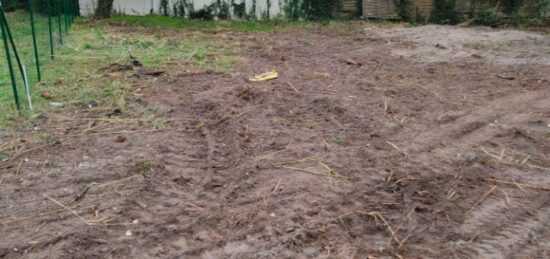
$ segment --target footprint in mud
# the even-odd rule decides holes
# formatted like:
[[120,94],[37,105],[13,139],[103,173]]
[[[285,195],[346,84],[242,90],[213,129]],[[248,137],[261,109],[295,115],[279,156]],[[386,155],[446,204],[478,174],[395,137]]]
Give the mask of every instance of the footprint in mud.
[[310,110],[318,114],[328,113],[332,113],[336,115],[341,115],[347,112],[347,109],[343,108],[339,103],[339,102],[332,99],[328,97],[324,97],[313,100],[310,105]]
[[238,97],[242,100],[249,102],[256,100],[261,94],[261,92],[254,88],[250,87],[239,87],[235,89],[236,95]]

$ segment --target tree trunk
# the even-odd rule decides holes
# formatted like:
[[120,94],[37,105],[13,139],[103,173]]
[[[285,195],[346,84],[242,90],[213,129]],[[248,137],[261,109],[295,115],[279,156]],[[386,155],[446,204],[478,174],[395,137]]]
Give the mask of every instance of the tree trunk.
[[113,4],[113,0],[98,0],[97,5],[97,7],[95,11],[95,17],[98,18],[108,18],[111,16]]

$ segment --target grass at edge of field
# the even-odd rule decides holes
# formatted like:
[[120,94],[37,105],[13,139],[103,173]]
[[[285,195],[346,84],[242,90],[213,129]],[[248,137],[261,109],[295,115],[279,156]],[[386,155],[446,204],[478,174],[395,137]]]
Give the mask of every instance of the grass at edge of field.
[[[43,77],[42,81],[32,86],[32,97],[35,111],[31,112],[27,107],[23,109],[17,114],[11,93],[9,98],[2,98],[0,105],[0,129],[10,127],[40,117],[41,113],[55,112],[59,105],[66,107],[72,104],[86,105],[117,106],[125,105],[125,96],[128,92],[132,79],[130,75],[116,75],[112,77],[107,77],[99,71],[100,68],[114,63],[126,64],[130,55],[138,58],[145,68],[154,69],[169,70],[171,61],[183,60],[198,68],[221,70],[230,70],[234,63],[233,47],[225,42],[217,42],[212,35],[198,31],[184,35],[161,35],[143,31],[138,34],[114,30],[107,24],[100,24],[80,19],[69,33],[64,40],[66,44],[57,49],[54,61],[49,59],[42,69]],[[22,105],[26,107],[26,98],[20,98]],[[2,89],[2,91],[11,91],[11,87]],[[148,77],[142,80],[153,80]],[[49,98],[44,98],[46,92]]]

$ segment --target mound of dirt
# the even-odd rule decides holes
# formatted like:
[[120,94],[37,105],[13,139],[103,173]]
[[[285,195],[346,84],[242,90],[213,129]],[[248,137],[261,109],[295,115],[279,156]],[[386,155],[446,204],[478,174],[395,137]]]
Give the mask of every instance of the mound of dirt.
[[502,30],[487,28],[463,28],[452,26],[430,25],[410,28],[377,30],[372,33],[388,40],[390,45],[394,48],[391,53],[398,56],[403,56],[426,62],[451,62],[461,60],[469,60],[482,59],[494,63],[503,65],[520,64],[541,64],[550,65],[550,36],[540,33],[512,30]]

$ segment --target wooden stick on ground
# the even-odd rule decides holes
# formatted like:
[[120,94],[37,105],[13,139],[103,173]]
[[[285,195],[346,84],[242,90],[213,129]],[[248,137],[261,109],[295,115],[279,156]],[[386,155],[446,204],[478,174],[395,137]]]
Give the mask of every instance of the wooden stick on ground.
[[505,199],[505,203],[507,207],[510,205],[510,200],[508,195],[503,189],[499,189],[504,195]]
[[515,180],[509,181],[497,179],[488,179],[491,181],[504,184],[513,185],[517,186],[520,190],[524,191],[522,187],[527,187],[537,189],[550,191],[550,186],[546,185],[539,185],[524,183],[517,183]]
[[47,195],[44,194],[43,196],[46,198],[47,198],[58,205],[62,207],[66,210],[72,213],[76,216],[86,224],[89,225],[94,225],[88,221],[75,211],[74,210],[70,208],[58,201],[52,198]]
[[294,167],[288,166],[283,166],[283,168],[291,170],[293,170],[305,172],[317,175],[324,175],[323,173],[311,170]]
[[397,151],[398,151],[398,153],[406,157],[407,156],[405,152],[395,144],[389,141],[386,141],[388,145],[389,144],[392,147]]
[[21,159],[15,174],[16,179],[17,178],[21,168],[23,161],[23,159]]
[[276,192],[279,187],[279,186],[281,182],[282,178],[279,178],[279,179],[276,184],[272,190],[271,194],[272,192],[272,194]]
[[293,85],[289,82],[287,82],[287,85],[293,89],[296,93],[300,94],[302,93],[298,91],[294,86],[295,85]]
[[391,237],[397,244],[401,244],[401,242],[398,237],[397,237],[395,232],[380,212],[361,212],[360,210],[359,214],[370,216],[376,218],[378,218],[383,221],[383,222],[387,228],[391,235]]
[[478,202],[476,202],[470,211],[471,211],[480,204],[492,193],[496,190],[497,186],[498,185],[494,185],[491,189],[484,194]]
[[322,157],[318,156],[314,155],[316,156],[307,157],[303,159],[292,161],[286,162],[281,165],[288,165],[302,163],[314,161],[318,161],[322,159]]
[[514,180],[512,180],[514,184],[514,186],[515,184],[517,188],[518,187],[523,193],[527,193],[526,192],[521,185],[520,185]]
[[[9,224],[17,222],[44,216],[55,214],[67,210],[64,208],[60,208],[62,209],[59,209],[47,212],[35,214],[33,215],[17,218],[7,221],[0,223],[5,226],[6,226]],[[75,204],[72,208],[76,207],[76,205]]]

